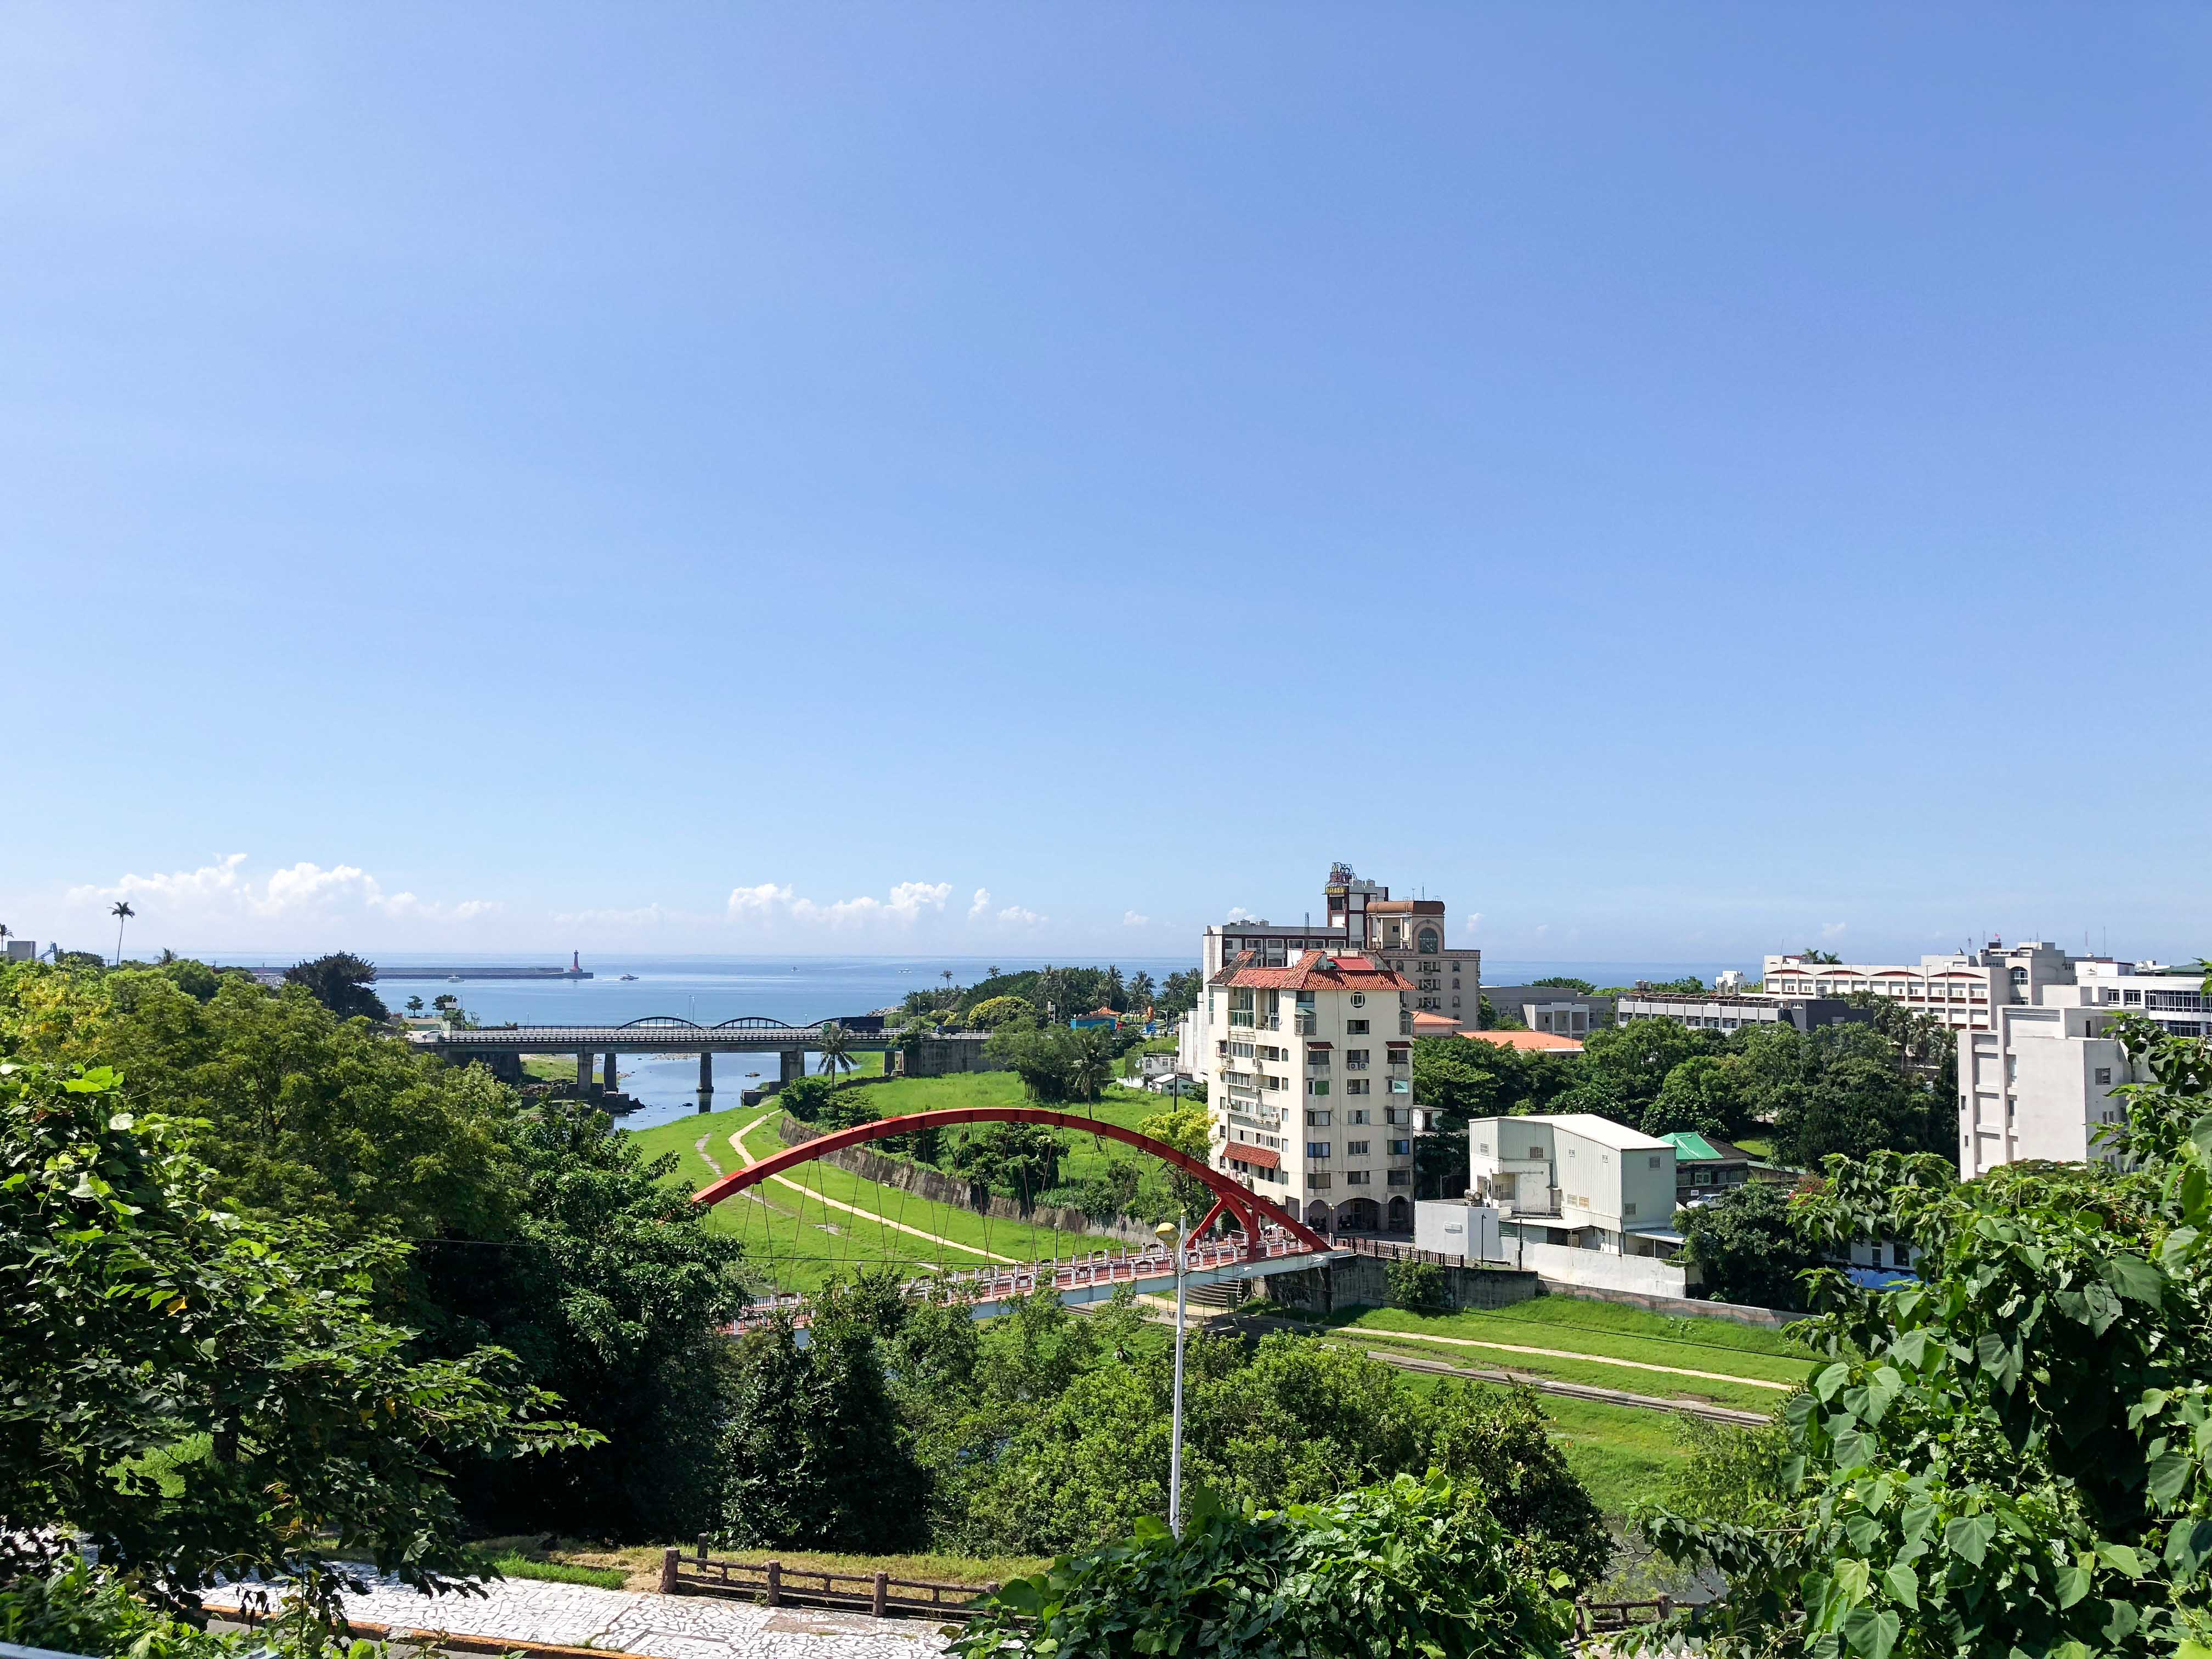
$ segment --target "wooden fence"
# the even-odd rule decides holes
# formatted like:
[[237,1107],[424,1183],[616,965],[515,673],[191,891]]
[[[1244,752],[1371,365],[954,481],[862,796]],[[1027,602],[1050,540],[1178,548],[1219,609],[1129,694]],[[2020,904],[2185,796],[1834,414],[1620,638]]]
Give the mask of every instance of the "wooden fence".
[[842,1573],[788,1566],[779,1561],[750,1563],[711,1559],[703,1539],[691,1556],[672,1547],[664,1552],[660,1587],[663,1594],[711,1595],[758,1601],[768,1606],[808,1605],[869,1613],[877,1618],[914,1614],[942,1621],[963,1620],[974,1616],[975,1601],[998,1589],[995,1583],[980,1586],[892,1577],[881,1571],[872,1575]]

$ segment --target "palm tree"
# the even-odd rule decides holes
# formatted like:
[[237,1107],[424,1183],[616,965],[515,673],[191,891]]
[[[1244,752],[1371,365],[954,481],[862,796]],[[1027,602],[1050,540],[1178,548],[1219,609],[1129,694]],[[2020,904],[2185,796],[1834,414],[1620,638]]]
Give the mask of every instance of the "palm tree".
[[110,914],[118,920],[118,944],[116,956],[116,963],[119,968],[119,963],[125,926],[135,915],[135,911],[127,901],[118,901],[112,906]]
[[1133,1005],[1140,1007],[1149,1007],[1153,1001],[1156,993],[1156,983],[1147,971],[1139,970],[1128,981],[1128,991]]
[[420,1015],[424,1006],[423,1001],[419,995],[410,996],[405,1005],[407,1012],[413,1015]]
[[1103,1089],[1113,1076],[1114,1058],[1109,1040],[1103,1030],[1090,1028],[1077,1034],[1076,1051],[1068,1079],[1079,1098],[1087,1101],[1097,1101]]
[[856,1063],[852,1055],[850,1036],[842,1025],[834,1023],[823,1025],[817,1044],[820,1056],[819,1072],[823,1075],[831,1077],[834,1088],[842,1079],[839,1074],[854,1067]]

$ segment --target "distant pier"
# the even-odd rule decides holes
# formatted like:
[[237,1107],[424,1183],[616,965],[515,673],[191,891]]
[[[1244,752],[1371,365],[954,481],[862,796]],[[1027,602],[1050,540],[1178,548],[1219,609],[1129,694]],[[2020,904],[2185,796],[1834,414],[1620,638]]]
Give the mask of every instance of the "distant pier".
[[376,976],[379,982],[392,981],[475,981],[495,980],[512,981],[588,980],[594,977],[593,972],[576,967],[483,966],[424,966],[388,967],[379,964]]

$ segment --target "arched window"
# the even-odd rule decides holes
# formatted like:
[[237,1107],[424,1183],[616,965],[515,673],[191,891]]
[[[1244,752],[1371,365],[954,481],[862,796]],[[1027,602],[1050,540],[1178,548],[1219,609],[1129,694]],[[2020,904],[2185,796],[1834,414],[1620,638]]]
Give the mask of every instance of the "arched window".
[[1417,949],[1419,953],[1427,955],[1436,954],[1440,949],[1439,934],[1432,928],[1423,927],[1419,933]]

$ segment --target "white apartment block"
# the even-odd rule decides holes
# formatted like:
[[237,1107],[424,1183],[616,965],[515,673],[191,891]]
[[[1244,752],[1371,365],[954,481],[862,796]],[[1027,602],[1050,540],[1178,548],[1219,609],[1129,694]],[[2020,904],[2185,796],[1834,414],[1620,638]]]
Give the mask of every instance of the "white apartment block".
[[1820,964],[1796,955],[1769,955],[1764,958],[1762,992],[1768,995],[1841,998],[1863,990],[1898,1002],[1914,1012],[1931,1014],[1959,1030],[1992,1030],[1994,1010],[2009,1005],[2034,1006],[2044,986],[2074,984],[2076,963],[2057,946],[2034,940],[2008,947],[1994,939],[1979,951],[1923,956],[1918,965]]
[[2140,1013],[2178,1036],[2201,1037],[2212,1032],[2212,1005],[2199,975],[2172,972],[2158,964],[2089,959],[2075,962],[2075,983],[2039,986],[2034,1006],[1999,1005],[1989,1028],[1960,1031],[1959,1053],[1960,1168],[1969,1179],[2004,1164],[2026,1160],[2076,1162],[2116,1156],[2095,1139],[2100,1127],[2124,1121],[2126,1110],[2118,1087],[2138,1080],[2123,1045],[2109,1033],[2114,1014]]
[[1674,1145],[1592,1114],[1560,1114],[1480,1118],[1469,1121],[1470,1200],[1497,1206],[1501,1236],[1530,1243],[1632,1255],[1672,1256],[1682,1242],[1672,1230],[1677,1196]]
[[[1235,920],[1206,927],[1201,939],[1201,974],[1207,981],[1242,957],[1260,967],[1285,967],[1310,951],[1362,954],[1409,978],[1412,1009],[1448,1018],[1455,1030],[1478,1028],[1480,994],[1480,951],[1448,946],[1446,905],[1438,899],[1391,899],[1388,886],[1358,878],[1348,865],[1334,865],[1323,888],[1322,921],[1278,926],[1263,918]],[[1221,1034],[1209,1028],[1204,1002],[1182,1025],[1177,1058],[1180,1069],[1201,1076]]]
[[1207,1080],[1215,1166],[1321,1231],[1412,1231],[1413,1125],[1410,1059],[1413,982],[1367,955],[1311,950],[1286,965],[1266,966],[1239,957],[1210,976],[1191,1025],[1202,1015],[1209,1050],[1195,1071]]

